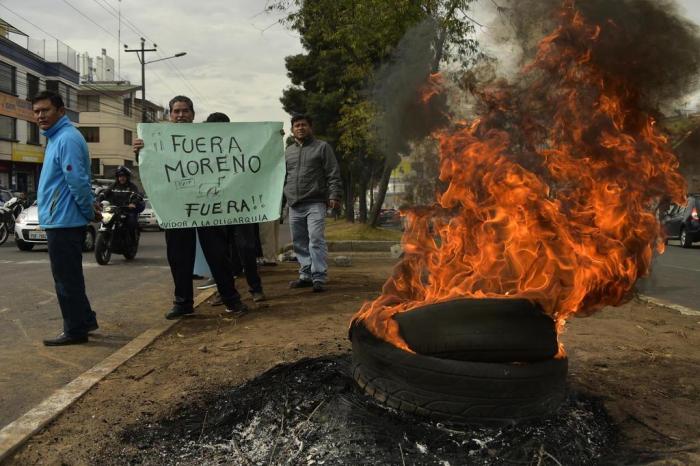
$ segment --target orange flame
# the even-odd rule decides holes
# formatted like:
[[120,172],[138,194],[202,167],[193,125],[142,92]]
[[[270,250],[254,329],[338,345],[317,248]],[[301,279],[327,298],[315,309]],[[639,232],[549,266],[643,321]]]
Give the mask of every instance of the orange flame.
[[439,72],[430,74],[426,83],[419,91],[422,104],[427,104],[432,98],[440,93],[443,83],[443,77]]
[[[663,235],[655,211],[661,201],[683,199],[686,185],[677,170],[679,164],[649,115],[638,108],[638,96],[621,77],[611,75],[594,65],[594,45],[604,32],[600,26],[590,26],[568,1],[560,16],[560,26],[540,42],[536,59],[522,71],[523,80],[531,83],[517,97],[514,88],[503,85],[481,90],[482,117],[459,127],[437,133],[441,162],[440,180],[450,182],[434,207],[416,208],[407,212],[407,225],[403,240],[405,254],[376,300],[365,304],[356,315],[375,336],[409,352],[392,315],[423,305],[463,297],[524,298],[538,303],[556,322],[559,333],[570,315],[587,315],[608,305],[618,305],[627,300],[637,279],[648,274],[654,251],[663,252]],[[432,98],[433,80],[427,95]]]

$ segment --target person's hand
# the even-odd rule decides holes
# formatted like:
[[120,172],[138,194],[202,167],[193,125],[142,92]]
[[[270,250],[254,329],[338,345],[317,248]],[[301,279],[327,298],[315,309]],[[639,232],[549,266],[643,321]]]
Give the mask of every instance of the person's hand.
[[133,140],[133,152],[137,155],[138,155],[140,151],[144,146],[144,141],[141,139],[137,139],[139,138]]
[[333,209],[340,209],[341,205],[340,201],[335,199],[330,199],[328,203],[329,207]]
[[136,205],[132,203],[129,203],[127,207],[131,209],[135,209],[136,207]]

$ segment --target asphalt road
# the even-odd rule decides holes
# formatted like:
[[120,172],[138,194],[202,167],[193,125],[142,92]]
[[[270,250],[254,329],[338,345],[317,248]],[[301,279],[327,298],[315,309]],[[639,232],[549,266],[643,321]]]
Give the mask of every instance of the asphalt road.
[[686,249],[680,247],[677,240],[671,240],[664,253],[655,258],[651,275],[637,282],[637,288],[640,293],[656,298],[696,310],[700,309],[700,245],[695,244],[692,248]]
[[108,266],[98,266],[92,253],[83,253],[83,263],[88,297],[97,315],[100,328],[86,345],[48,348],[43,346],[41,339],[58,335],[62,330],[62,321],[55,294],[46,247],[23,252],[16,248],[12,236],[0,249],[0,428],[30,409],[53,392],[102,360],[144,331],[163,319],[163,315],[171,305],[172,282],[166,258],[163,232],[147,232],[142,234],[139,252],[135,260],[128,262],[115,254]]

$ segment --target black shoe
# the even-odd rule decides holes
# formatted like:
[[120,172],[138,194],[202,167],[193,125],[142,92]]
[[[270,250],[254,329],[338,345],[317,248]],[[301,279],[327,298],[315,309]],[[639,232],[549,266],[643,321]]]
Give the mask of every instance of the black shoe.
[[80,336],[69,336],[64,333],[62,333],[55,338],[42,340],[45,346],[62,346],[79,344],[88,343],[88,338],[87,334]]
[[87,332],[91,332],[95,331],[99,329],[98,323],[96,321],[92,323],[87,325]]
[[194,313],[194,309],[191,307],[184,307],[176,305],[165,315],[165,319],[171,320],[176,319],[182,316],[187,315]]
[[292,288],[302,288],[311,287],[313,286],[313,282],[308,280],[305,280],[300,279],[289,282],[289,287]]
[[322,292],[326,291],[326,289],[323,283],[319,281],[314,281],[312,285],[313,287],[313,292]]
[[247,306],[241,301],[237,301],[226,306],[226,313],[235,317],[241,317],[246,314],[249,310]]
[[207,278],[205,277],[197,274],[193,274],[192,277],[193,280],[201,280]]
[[217,291],[212,298],[208,301],[209,304],[213,306],[219,306],[224,304],[220,294]]

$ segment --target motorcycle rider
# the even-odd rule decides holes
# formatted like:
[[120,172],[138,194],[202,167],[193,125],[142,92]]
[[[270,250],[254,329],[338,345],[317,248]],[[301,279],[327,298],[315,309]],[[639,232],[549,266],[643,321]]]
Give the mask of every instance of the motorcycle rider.
[[135,239],[138,228],[138,214],[145,209],[145,201],[137,186],[131,180],[131,170],[124,166],[119,166],[115,173],[115,182],[104,190],[98,195],[99,200],[107,200],[111,204],[122,208],[126,208],[127,217],[126,224],[130,237]]

